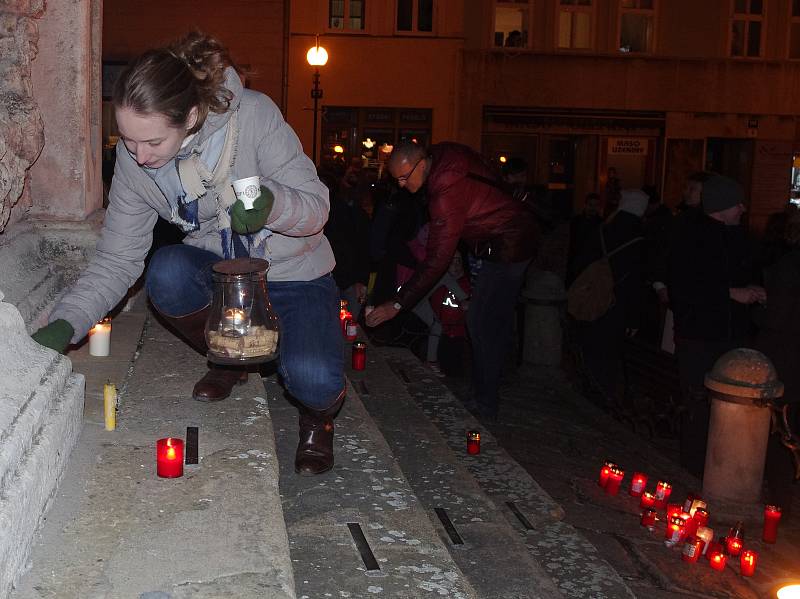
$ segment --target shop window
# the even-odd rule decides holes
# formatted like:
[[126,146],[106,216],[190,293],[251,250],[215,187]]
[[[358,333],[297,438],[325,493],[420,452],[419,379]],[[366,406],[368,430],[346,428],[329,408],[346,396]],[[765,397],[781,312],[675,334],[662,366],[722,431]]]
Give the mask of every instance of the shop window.
[[518,48],[527,48],[529,44],[529,22],[531,11],[531,3],[527,0],[517,0],[515,1],[499,1],[495,3],[494,33],[493,45],[497,47]]
[[558,31],[558,47],[562,49],[590,49],[592,45],[593,0],[559,0]]
[[363,31],[365,19],[365,6],[366,0],[329,0],[329,28],[336,30],[348,30]]
[[620,52],[643,53],[649,53],[653,51],[653,44],[655,17],[655,0],[621,0],[620,13],[620,29],[619,48]]
[[433,31],[433,0],[397,0],[397,9],[396,30],[399,32],[418,32],[429,33]]
[[756,58],[761,56],[762,41],[762,29],[764,14],[764,0],[733,0],[733,8],[731,34],[731,44],[730,51],[732,57],[741,57]]
[[800,59],[800,0],[792,0],[791,7],[790,29],[789,44],[789,59]]

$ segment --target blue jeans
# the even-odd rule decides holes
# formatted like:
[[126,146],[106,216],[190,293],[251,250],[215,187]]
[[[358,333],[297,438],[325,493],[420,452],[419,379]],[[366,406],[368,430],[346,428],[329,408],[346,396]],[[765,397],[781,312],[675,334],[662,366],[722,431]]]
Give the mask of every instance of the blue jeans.
[[[332,276],[326,275],[311,281],[267,282],[270,301],[280,323],[280,354],[279,371],[288,392],[306,407],[317,410],[327,409],[335,402],[344,387],[342,337],[338,316],[338,291]],[[210,306],[213,290],[211,267],[222,258],[213,253],[187,245],[180,244],[160,248],[152,257],[147,271],[145,285],[150,300],[161,313],[173,317],[184,316]]]

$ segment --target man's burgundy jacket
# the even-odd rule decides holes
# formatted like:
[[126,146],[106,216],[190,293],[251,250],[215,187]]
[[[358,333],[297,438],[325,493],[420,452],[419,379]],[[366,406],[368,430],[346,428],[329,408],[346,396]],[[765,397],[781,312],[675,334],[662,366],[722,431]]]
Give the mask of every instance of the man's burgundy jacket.
[[411,308],[428,292],[441,277],[450,263],[461,238],[471,250],[484,259],[501,262],[521,262],[535,256],[538,229],[533,213],[521,202],[505,191],[497,173],[478,153],[464,145],[446,142],[432,146],[430,151],[431,165],[425,184],[430,218],[426,257],[418,266],[414,275],[398,292],[397,300],[404,308]]

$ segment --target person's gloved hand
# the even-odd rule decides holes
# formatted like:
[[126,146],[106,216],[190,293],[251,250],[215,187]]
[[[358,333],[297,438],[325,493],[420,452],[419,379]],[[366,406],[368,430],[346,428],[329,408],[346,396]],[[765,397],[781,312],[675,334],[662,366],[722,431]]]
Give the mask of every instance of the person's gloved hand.
[[238,199],[232,206],[230,212],[232,230],[241,235],[254,233],[262,229],[272,208],[274,201],[274,196],[265,186],[260,187],[261,192],[258,198],[254,200],[252,209],[246,210],[244,204]]
[[39,344],[63,354],[69,344],[74,332],[73,328],[66,320],[59,319],[41,328],[32,334],[32,338]]

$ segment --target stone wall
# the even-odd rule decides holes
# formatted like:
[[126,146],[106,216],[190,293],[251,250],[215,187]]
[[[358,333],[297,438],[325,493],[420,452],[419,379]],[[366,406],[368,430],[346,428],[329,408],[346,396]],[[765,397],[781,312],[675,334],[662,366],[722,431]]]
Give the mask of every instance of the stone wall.
[[36,56],[39,36],[36,20],[43,14],[45,6],[44,0],[3,0],[0,4],[0,101],[0,235],[11,220],[19,220],[24,209],[30,203],[24,191],[27,171],[39,155],[44,145],[44,128],[41,114],[33,97],[31,77],[31,62]]

